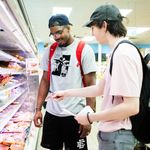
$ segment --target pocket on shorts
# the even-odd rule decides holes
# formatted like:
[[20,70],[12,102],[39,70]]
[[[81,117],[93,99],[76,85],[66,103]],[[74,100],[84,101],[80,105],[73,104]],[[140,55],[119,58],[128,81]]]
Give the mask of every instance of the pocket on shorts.
[[109,141],[114,142],[116,138],[116,134],[112,132],[112,133],[107,132],[109,133],[105,132],[103,132],[99,131],[98,136],[101,141],[106,142],[111,142]]

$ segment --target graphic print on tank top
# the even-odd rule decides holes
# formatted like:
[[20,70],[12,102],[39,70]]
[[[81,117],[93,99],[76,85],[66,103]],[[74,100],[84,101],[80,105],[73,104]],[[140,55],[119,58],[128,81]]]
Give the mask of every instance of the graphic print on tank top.
[[52,65],[53,65],[52,75],[63,76],[61,77],[66,77],[66,76],[68,72],[70,60],[70,55],[62,55],[62,56],[58,58],[54,58],[54,61]]

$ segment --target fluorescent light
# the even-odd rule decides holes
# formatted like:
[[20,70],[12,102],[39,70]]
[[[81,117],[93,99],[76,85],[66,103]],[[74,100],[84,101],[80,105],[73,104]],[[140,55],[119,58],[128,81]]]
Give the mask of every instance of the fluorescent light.
[[64,14],[68,17],[69,17],[72,10],[72,8],[70,7],[53,7],[53,12],[52,13],[53,15],[60,14]]
[[127,35],[130,36],[135,36],[142,33],[147,31],[150,30],[150,28],[148,27],[128,27],[127,30]]
[[0,9],[1,7],[5,15],[0,16],[0,17],[4,17],[2,19],[4,23],[7,27],[13,34],[18,40],[19,42],[20,40],[19,48],[20,46],[22,50],[27,50],[25,51],[33,52],[31,47],[26,38],[21,30],[21,29],[18,24],[11,12],[9,10],[1,0],[0,3]]
[[27,51],[32,52],[32,50],[29,44],[26,39],[23,35],[20,29],[18,27],[18,30],[15,30],[13,33],[15,36],[20,42],[24,51],[24,49]]
[[[2,1],[0,1],[0,5],[2,9],[2,11],[3,9],[5,13],[9,19],[9,20],[13,25],[15,28],[18,28],[17,24],[16,23],[12,17],[12,16],[6,8],[6,7]],[[8,28],[12,31],[14,28],[13,28],[9,25],[8,24]],[[4,17],[5,17],[5,16],[4,15]],[[5,21],[5,20],[4,19],[4,21]],[[7,25],[7,24],[6,23],[6,25]]]
[[126,17],[128,14],[132,12],[132,9],[119,9],[122,16]]

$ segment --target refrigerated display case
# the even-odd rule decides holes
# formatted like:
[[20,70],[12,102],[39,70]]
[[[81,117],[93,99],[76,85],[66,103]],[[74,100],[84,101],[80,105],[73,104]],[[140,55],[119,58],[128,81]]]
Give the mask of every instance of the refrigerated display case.
[[[27,24],[20,8],[17,0],[0,0],[0,149],[19,150],[24,150],[22,149],[28,150],[35,150],[36,144],[32,145],[32,149],[30,149],[31,145],[30,141],[34,142],[36,143],[36,139],[38,134],[38,129],[35,128],[33,122],[33,116],[35,108],[35,103],[39,81],[38,72],[38,60],[36,55],[37,51],[35,40],[32,33]],[[34,67],[29,69],[28,70],[28,65],[30,65],[30,61],[28,60],[32,60],[32,66],[34,60]]]

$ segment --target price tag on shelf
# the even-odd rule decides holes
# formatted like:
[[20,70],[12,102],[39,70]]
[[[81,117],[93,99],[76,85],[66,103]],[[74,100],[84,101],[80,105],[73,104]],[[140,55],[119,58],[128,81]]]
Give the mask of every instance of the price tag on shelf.
[[36,58],[27,58],[26,61],[26,73],[30,75],[38,75],[39,63],[38,59]]

